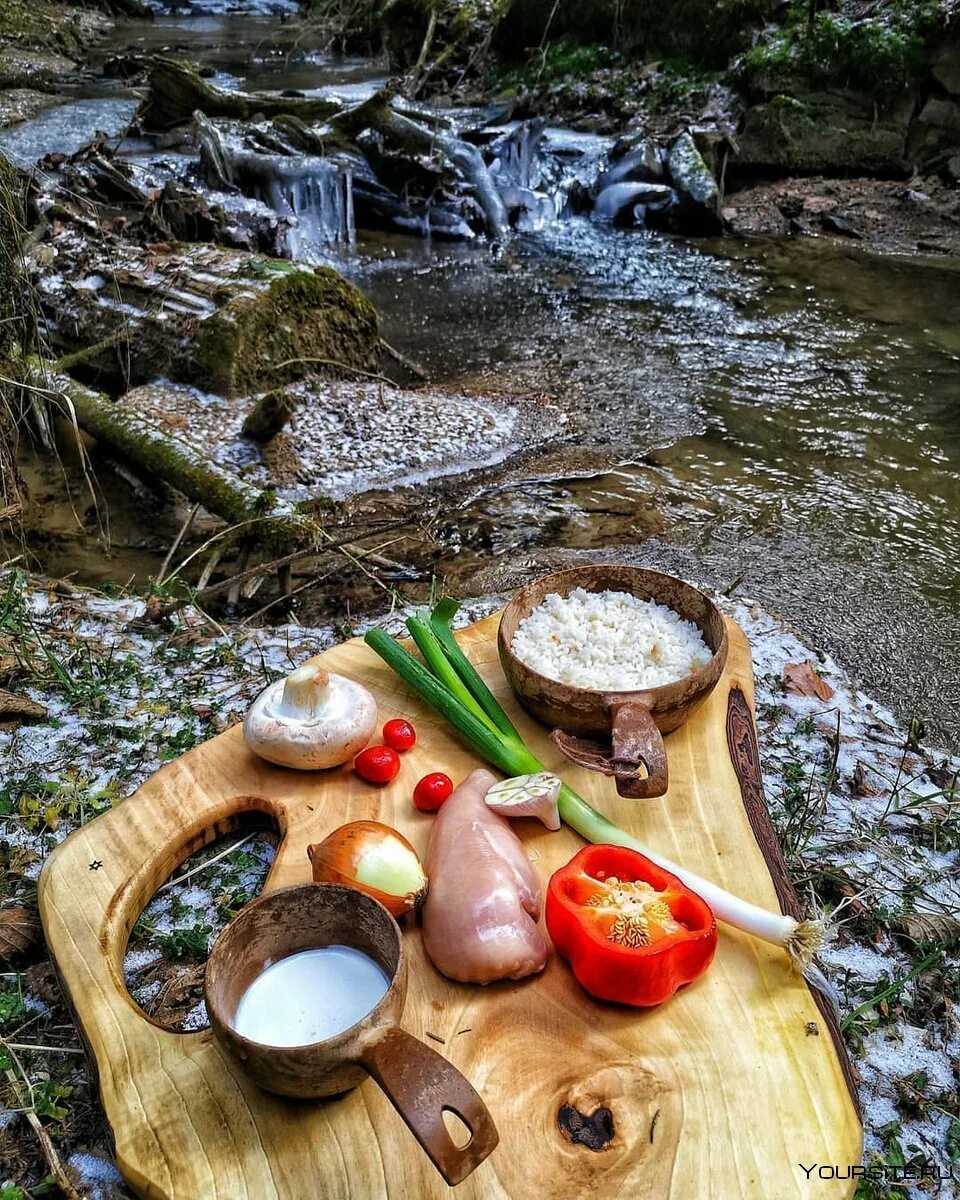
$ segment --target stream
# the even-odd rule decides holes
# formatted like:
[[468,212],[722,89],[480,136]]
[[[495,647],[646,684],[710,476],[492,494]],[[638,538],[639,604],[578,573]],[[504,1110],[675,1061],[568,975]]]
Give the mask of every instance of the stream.
[[[473,593],[511,586],[520,572],[578,554],[631,558],[758,599],[840,660],[860,684],[906,719],[922,717],[931,733],[955,740],[960,729],[960,412],[957,400],[960,274],[950,263],[865,255],[849,243],[816,239],[745,244],[731,239],[687,240],[576,216],[515,236],[502,246],[430,242],[394,234],[358,235],[355,244],[329,248],[330,260],[367,292],[382,314],[386,339],[442,382],[494,392],[550,394],[572,416],[565,436],[540,454],[524,456],[463,488],[437,527],[438,569],[452,590]],[[216,12],[217,4],[196,5],[188,14],[118,24],[94,65],[120,50],[188,52],[209,67],[219,85],[363,97],[383,79],[383,65],[320,55],[285,19],[283,3],[252,12]],[[178,522],[162,528],[119,478],[101,481],[111,514],[113,547],[108,558],[93,535],[78,541],[68,504],[52,505],[36,566],[98,584],[148,578],[158,568]],[[0,148],[25,165],[48,151],[73,152],[98,129],[117,136],[137,105],[121,81],[97,78],[83,82],[68,102],[0,135]]]

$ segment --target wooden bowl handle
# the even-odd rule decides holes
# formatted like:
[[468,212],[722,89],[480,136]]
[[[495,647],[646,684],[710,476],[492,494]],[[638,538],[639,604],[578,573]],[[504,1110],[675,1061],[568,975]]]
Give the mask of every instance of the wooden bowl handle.
[[[459,1071],[441,1055],[399,1027],[393,1026],[383,1037],[364,1047],[360,1058],[364,1067],[377,1082],[449,1185],[454,1186],[471,1174],[498,1145],[499,1135],[490,1113],[479,1095]],[[459,1118],[471,1135],[466,1144],[460,1147],[454,1142],[443,1120],[445,1110]]]
[[[668,785],[668,764],[661,734],[648,708],[634,701],[611,704],[612,745],[609,751],[598,742],[572,735],[558,729],[551,734],[551,739],[566,757],[580,766],[614,777],[619,795],[628,798],[654,798],[666,793]],[[641,766],[646,768],[646,775],[640,775]]]

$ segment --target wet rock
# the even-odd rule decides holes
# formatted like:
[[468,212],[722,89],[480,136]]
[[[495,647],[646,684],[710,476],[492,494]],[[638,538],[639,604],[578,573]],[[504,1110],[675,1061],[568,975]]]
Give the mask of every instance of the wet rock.
[[931,67],[931,73],[939,84],[949,93],[960,96],[960,26],[946,35],[945,39],[936,51]]
[[105,77],[126,80],[132,80],[142,78],[152,65],[152,59],[148,55],[132,52],[109,55],[105,60],[102,67],[102,73]]
[[721,198],[718,185],[698,149],[690,133],[683,133],[670,147],[667,164],[669,175],[678,196],[678,203],[665,212],[672,227],[696,234],[708,234],[719,232],[722,227],[721,213]]
[[594,210],[599,217],[620,224],[641,226],[645,224],[648,213],[657,213],[665,210],[677,201],[676,193],[667,184],[620,182],[611,184],[602,190],[596,200]]
[[666,154],[654,140],[645,137],[631,149],[618,158],[600,178],[600,184],[603,188],[623,181],[655,183],[663,181],[665,174],[664,159]]
[[821,228],[826,232],[860,241],[862,236],[849,221],[834,214],[825,213],[820,216]]
[[960,103],[948,98],[934,96],[929,98],[911,126],[909,141],[911,161],[922,163],[938,154],[960,148]]

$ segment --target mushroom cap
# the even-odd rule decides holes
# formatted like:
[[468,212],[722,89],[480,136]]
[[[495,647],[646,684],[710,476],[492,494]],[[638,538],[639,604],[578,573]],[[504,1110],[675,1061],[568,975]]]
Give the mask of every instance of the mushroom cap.
[[298,719],[281,709],[286,679],[277,680],[262,691],[252,703],[244,720],[243,730],[246,743],[257,755],[276,764],[303,770],[316,770],[337,766],[353,758],[371,739],[377,727],[377,707],[373,696],[365,687],[343,676],[330,673],[327,688],[327,697],[322,714],[316,718]]

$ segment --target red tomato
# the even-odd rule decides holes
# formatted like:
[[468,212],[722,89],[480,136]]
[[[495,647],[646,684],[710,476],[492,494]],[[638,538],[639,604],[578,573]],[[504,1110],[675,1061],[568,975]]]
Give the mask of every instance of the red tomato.
[[437,772],[427,775],[418,782],[413,793],[413,803],[418,810],[424,812],[433,812],[439,809],[453,791],[453,782],[445,773]]
[[394,719],[387,722],[383,728],[383,739],[386,745],[398,752],[402,753],[412,748],[416,741],[416,733],[411,723],[403,719]]
[[354,758],[354,768],[357,774],[367,782],[379,784],[385,784],[391,782],[399,772],[400,766],[399,755],[390,746],[380,745],[366,748]]

